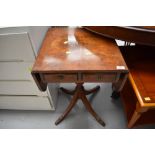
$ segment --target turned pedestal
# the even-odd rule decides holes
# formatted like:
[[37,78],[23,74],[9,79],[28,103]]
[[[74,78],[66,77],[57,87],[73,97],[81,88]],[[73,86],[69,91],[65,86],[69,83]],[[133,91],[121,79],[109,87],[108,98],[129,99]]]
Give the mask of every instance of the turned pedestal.
[[103,126],[105,126],[105,123],[104,122],[98,115],[94,110],[91,105],[86,96],[86,95],[90,95],[89,94],[97,92],[100,88],[100,86],[96,86],[96,87],[90,90],[86,90],[83,85],[83,83],[77,83],[76,86],[75,90],[68,90],[64,88],[61,87],[60,89],[65,93],[68,94],[73,95],[72,99],[71,99],[70,103],[64,112],[58,119],[55,123],[57,125],[67,117],[67,116],[75,105],[79,99],[81,99],[83,104],[84,104],[89,113],[95,118],[97,122],[101,124]]

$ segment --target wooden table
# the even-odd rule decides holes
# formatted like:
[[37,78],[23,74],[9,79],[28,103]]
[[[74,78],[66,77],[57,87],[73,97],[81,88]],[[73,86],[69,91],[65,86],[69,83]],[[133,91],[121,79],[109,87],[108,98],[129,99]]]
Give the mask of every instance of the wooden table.
[[85,26],[85,28],[100,35],[106,36],[107,37],[116,39],[123,40],[127,42],[132,42],[138,44],[144,45],[155,46],[155,26]]
[[121,97],[122,97],[125,109],[127,116],[128,123],[128,127],[131,128],[137,125],[155,123],[155,47],[147,46],[138,45],[134,46],[129,46],[121,47],[121,50],[125,60],[129,68],[130,72],[129,77],[121,93]]
[[85,96],[98,90],[100,87],[98,86],[91,90],[87,90],[82,86],[86,82],[113,82],[113,92],[112,97],[117,97],[123,86],[127,78],[128,73],[128,69],[119,49],[115,41],[116,40],[106,38],[93,33],[86,30],[82,28],[72,27],[55,27],[49,29],[44,40],[38,56],[32,70],[32,74],[36,83],[41,91],[45,91],[48,83],[77,83],[75,90],[66,90],[65,88],[61,88],[61,90],[73,96],[70,103],[65,111],[56,122],[56,125],[60,123],[69,113],[76,103],[78,99],[82,99],[83,103],[88,110],[95,118],[101,125],[105,125],[104,121],[101,119],[93,109],[86,97]]

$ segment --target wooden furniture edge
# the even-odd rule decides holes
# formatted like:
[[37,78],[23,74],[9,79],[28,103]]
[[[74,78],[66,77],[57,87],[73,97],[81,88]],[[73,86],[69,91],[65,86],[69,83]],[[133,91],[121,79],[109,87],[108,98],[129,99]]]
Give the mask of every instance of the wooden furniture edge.
[[[87,29],[87,30],[100,35],[115,39],[129,41],[127,42],[132,42],[140,44],[148,45],[151,46],[155,46],[155,40],[153,39],[155,34],[155,33],[154,29],[144,29],[135,27],[127,26],[83,26],[83,28]],[[133,36],[131,34],[132,32],[135,36],[133,39]],[[145,36],[150,36],[146,38]]]
[[31,74],[38,87],[41,91],[46,91],[47,87],[47,83],[43,83],[42,81],[39,73],[36,73],[32,71]]
[[144,103],[142,98],[135,83],[132,77],[131,73],[130,72],[128,78],[129,76],[129,82],[130,80],[131,86],[132,86],[137,98],[139,103],[140,103],[141,107],[155,107],[155,103]]

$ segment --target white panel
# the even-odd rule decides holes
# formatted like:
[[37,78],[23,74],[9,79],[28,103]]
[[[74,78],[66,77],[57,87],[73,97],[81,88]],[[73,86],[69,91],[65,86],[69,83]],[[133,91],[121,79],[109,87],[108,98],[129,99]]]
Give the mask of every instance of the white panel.
[[52,108],[51,105],[50,105],[48,97],[44,97],[28,96],[0,96],[0,109],[6,109],[23,110],[53,110],[53,106]]
[[29,26],[22,26],[20,27],[1,27],[0,30],[0,34],[9,34],[12,33],[10,34],[15,33],[22,33],[29,32]]
[[[51,110],[50,103],[52,106],[52,110],[54,110],[53,101],[53,95],[56,103],[57,94],[57,90],[54,86],[51,92],[47,88],[47,92],[40,92],[35,84],[31,75],[31,70],[33,63],[35,59],[34,52],[37,54],[45,35],[48,27],[31,27],[18,27],[0,28],[0,109],[11,109],[34,110]],[[42,97],[42,96],[50,95],[47,97]],[[30,95],[37,95],[40,97],[34,96]],[[10,95],[17,95],[15,96],[8,96]],[[28,95],[26,96],[20,96],[22,95]]]
[[53,104],[53,105],[56,110],[58,97],[59,87],[59,83],[51,83],[49,84],[48,85],[47,93],[49,94],[49,98]]
[[0,61],[34,61],[35,59],[34,53],[27,33],[22,33],[24,34],[12,34],[0,35]]
[[41,92],[37,87],[35,83],[30,81],[0,81],[0,95],[34,95],[43,96],[47,96],[47,92]]
[[29,32],[30,39],[32,43],[33,48],[36,55],[37,55],[38,52],[41,46],[42,42],[49,27],[50,26],[31,26],[30,28],[29,26],[28,34]]
[[0,62],[0,80],[32,80],[31,71],[31,70],[33,63],[25,62]]

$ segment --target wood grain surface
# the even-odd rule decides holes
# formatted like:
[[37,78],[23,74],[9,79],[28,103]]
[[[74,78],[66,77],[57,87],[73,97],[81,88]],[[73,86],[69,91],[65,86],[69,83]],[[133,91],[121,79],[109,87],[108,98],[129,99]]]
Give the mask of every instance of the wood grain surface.
[[122,40],[124,41],[136,43],[144,45],[148,45],[155,46],[155,26],[84,26],[84,28],[86,28],[88,30],[98,34],[101,35],[111,38]]
[[[112,72],[117,70],[121,72],[127,72],[127,67],[125,62],[116,43],[115,44],[115,40],[106,38],[102,36],[97,35],[82,28],[57,27],[55,28],[50,28],[48,31],[44,40],[38,56],[34,65],[33,68],[32,72],[35,73],[40,72],[53,73],[62,71],[63,72],[73,72],[77,71],[86,72],[92,71],[90,72],[104,72],[108,71]],[[120,69],[116,67],[119,66],[124,66],[124,69]]]
[[[121,50],[125,60],[128,66],[133,80],[143,101],[143,104],[146,104],[146,106],[151,106],[153,103],[155,107],[155,47],[144,46],[140,46],[136,45],[138,46],[121,47]],[[146,100],[149,96],[150,100]]]

